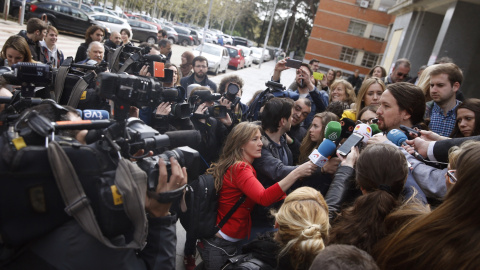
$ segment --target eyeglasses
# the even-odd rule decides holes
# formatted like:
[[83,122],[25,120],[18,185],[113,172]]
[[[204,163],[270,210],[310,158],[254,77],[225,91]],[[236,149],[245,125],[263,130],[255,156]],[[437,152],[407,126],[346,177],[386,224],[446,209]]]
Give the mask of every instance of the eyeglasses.
[[373,124],[373,120],[376,118],[372,118],[368,119],[361,119],[356,121],[356,124],[363,124],[361,123],[366,124]]
[[408,75],[408,73],[406,74],[399,72],[397,72],[397,76],[400,77],[407,77]]
[[446,175],[448,179],[451,184],[455,184],[457,181],[457,177],[456,179],[455,174],[456,170],[448,170],[446,174]]

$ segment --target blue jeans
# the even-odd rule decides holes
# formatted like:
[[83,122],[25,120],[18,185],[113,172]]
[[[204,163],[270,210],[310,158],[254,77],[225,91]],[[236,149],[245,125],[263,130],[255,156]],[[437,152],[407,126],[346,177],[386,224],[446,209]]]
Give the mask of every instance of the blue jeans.
[[207,239],[201,239],[197,244],[197,249],[199,252],[203,261],[203,265],[205,270],[216,270],[220,269],[225,264],[228,259],[241,253],[241,250],[238,242],[231,242],[227,240],[221,238],[215,237]]

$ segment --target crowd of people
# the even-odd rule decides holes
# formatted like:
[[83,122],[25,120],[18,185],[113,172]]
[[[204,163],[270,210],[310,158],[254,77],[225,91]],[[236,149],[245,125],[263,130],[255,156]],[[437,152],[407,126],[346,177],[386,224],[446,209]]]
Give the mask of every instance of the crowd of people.
[[[142,44],[153,55],[163,55],[166,69],[173,71],[172,81],[164,82],[162,87],[180,89],[191,110],[188,116],[179,115],[173,102],[165,101],[154,107],[146,106],[130,113],[161,133],[179,130],[198,130],[202,141],[196,149],[202,158],[201,173],[213,175],[218,198],[217,223],[222,220],[240,197],[246,196],[245,200],[216,234],[209,239],[197,239],[187,230],[186,243],[176,243],[174,224],[178,218],[187,219],[178,203],[161,203],[147,195],[145,210],[149,213],[147,246],[142,250],[113,250],[98,243],[72,221],[30,244],[12,260],[6,260],[5,269],[28,267],[30,261],[41,262],[42,267],[84,269],[175,269],[175,245],[184,245],[185,269],[423,269],[427,268],[472,269],[480,268],[477,195],[480,186],[475,169],[480,160],[480,117],[480,99],[465,98],[461,92],[463,72],[450,58],[430,66],[423,66],[414,78],[410,78],[410,61],[402,58],[396,61],[390,74],[381,66],[374,66],[363,79],[357,70],[345,80],[341,71],[331,69],[318,80],[314,78],[314,72],[320,72],[319,61],[314,59],[296,69],[295,81],[279,97],[262,89],[245,105],[241,100],[245,80],[236,75],[225,76],[218,86],[207,77],[208,60],[184,51],[180,63],[170,63],[172,43],[159,31],[159,44]],[[56,45],[58,30],[40,20],[30,19],[26,30],[8,38],[1,51],[2,65],[9,66],[20,62],[49,63],[57,69],[66,58]],[[86,31],[84,43],[80,44],[74,61],[81,64],[99,65],[112,59],[115,49],[132,45],[130,31],[113,32],[103,44],[105,33],[102,27],[92,26]],[[364,145],[354,146],[348,155],[331,155],[323,166],[314,165],[310,156],[326,140],[327,128],[332,121],[342,123],[342,135],[336,142],[338,147],[350,136],[356,124],[363,124],[379,130]],[[186,183],[186,170],[171,158],[171,172],[167,175],[165,161],[159,160],[160,173],[156,193],[173,190]],[[283,72],[289,68],[284,58],[275,64],[272,76],[264,79],[279,83]],[[404,129],[407,139],[399,143],[390,139],[391,133]],[[12,96],[16,87],[4,83],[1,96]],[[150,77],[147,65],[134,75]],[[89,267],[85,260],[93,252],[95,267]],[[201,256],[201,265],[196,265],[196,250]],[[75,110],[66,106],[73,115],[69,119],[76,120]],[[79,135],[77,131],[74,139],[85,142]],[[52,243],[64,242],[52,248],[48,246]],[[53,106],[38,111],[55,110]]]

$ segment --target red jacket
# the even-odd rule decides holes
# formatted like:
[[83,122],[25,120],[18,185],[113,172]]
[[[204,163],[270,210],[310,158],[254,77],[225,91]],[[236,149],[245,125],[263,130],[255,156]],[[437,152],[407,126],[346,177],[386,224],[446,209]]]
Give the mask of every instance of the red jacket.
[[251,165],[245,162],[239,162],[230,166],[224,175],[222,187],[220,191],[217,219],[217,225],[244,193],[247,197],[245,201],[235,212],[222,228],[221,231],[230,237],[240,239],[244,238],[250,234],[251,226],[251,219],[250,212],[255,204],[259,204],[263,206],[267,206],[285,198],[285,194],[281,189],[278,182],[266,189],[263,186],[256,177],[256,172]]

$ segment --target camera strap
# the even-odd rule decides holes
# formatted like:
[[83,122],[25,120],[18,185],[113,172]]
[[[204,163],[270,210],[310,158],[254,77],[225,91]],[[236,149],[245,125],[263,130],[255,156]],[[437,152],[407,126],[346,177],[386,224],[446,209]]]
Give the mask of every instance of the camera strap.
[[127,59],[122,66],[118,71],[117,73],[125,72],[125,71],[134,61],[131,57]]
[[124,203],[124,209],[134,226],[134,230],[132,240],[128,243],[114,243],[104,236],[99,226],[89,201],[79,180],[74,168],[67,155],[60,145],[55,141],[49,142],[48,153],[49,162],[53,172],[59,190],[66,206],[65,210],[67,214],[73,216],[83,230],[94,237],[106,246],[116,249],[143,249],[146,243],[146,239],[148,231],[148,225],[144,209],[146,189],[146,174],[135,165],[124,159],[120,159],[118,165],[115,178],[115,183],[118,190],[120,203]]
[[86,75],[80,78],[79,79],[76,83],[72,90],[70,97],[67,104],[68,106],[72,106],[73,108],[77,108],[79,102],[83,92],[86,90],[89,84],[89,81],[95,77],[95,72],[91,72]]
[[115,50],[113,54],[109,54],[108,57],[109,69],[112,71],[110,72],[116,73],[119,67],[119,56],[120,54],[123,50],[124,46],[121,46]]
[[[58,69],[57,75],[55,79],[54,96],[54,100],[58,103],[60,100],[64,87],[65,81],[69,71],[71,60],[71,58],[68,64],[69,65],[65,65],[66,60]],[[65,59],[68,60],[68,59],[69,58]]]

